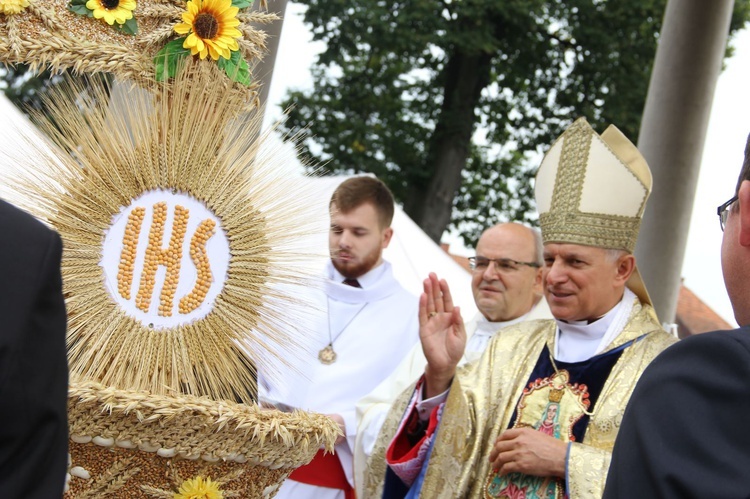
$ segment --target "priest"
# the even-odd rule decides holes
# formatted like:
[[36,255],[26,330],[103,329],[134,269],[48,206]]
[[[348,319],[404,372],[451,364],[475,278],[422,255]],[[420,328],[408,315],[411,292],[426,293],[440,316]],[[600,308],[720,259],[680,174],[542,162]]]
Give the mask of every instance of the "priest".
[[584,119],[577,119],[551,147],[538,170],[535,191],[544,244],[543,287],[554,320],[530,321],[508,328],[494,338],[479,361],[457,369],[467,340],[459,308],[453,305],[447,284],[432,274],[420,299],[420,338],[427,362],[424,375],[394,403],[372,456],[365,486],[365,497],[483,498],[488,497],[600,498],[620,420],[637,379],[651,360],[675,339],[661,328],[632,255],[652,180],[647,164],[633,144],[613,125],[599,136]]

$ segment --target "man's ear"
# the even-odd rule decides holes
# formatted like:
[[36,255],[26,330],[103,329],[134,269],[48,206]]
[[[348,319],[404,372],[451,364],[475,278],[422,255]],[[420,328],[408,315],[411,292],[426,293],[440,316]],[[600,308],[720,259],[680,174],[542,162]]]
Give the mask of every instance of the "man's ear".
[[387,248],[393,235],[393,230],[390,226],[383,231],[383,235],[381,247],[384,249]]
[[631,254],[626,254],[619,257],[617,263],[617,269],[616,281],[624,283],[629,279],[635,268],[635,257]]
[[750,247],[750,180],[746,180],[741,183],[738,193],[738,204],[740,228],[739,233],[739,241],[742,246],[746,247]]
[[536,273],[535,278],[533,289],[535,294],[541,296],[543,293],[543,283],[542,279],[543,275],[543,270],[541,267],[536,269]]

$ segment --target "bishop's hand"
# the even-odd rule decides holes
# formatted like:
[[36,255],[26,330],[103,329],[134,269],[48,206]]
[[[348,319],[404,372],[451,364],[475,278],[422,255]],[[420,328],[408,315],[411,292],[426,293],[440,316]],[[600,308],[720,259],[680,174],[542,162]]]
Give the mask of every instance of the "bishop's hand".
[[420,297],[419,315],[420,335],[423,350],[428,363],[425,372],[425,398],[430,398],[447,390],[456,371],[456,367],[462,356],[466,345],[466,334],[459,308],[453,305],[451,294],[447,282],[443,280],[438,280],[436,274],[430,273],[428,278],[424,282],[424,292]]

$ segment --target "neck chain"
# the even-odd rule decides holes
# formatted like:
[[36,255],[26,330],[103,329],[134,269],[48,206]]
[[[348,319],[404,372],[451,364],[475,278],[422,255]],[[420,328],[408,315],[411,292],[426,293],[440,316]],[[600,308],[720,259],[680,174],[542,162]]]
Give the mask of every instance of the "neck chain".
[[[584,414],[592,418],[597,410],[592,411],[588,411],[584,404],[580,401],[578,397],[567,382],[562,386],[572,397]],[[557,367],[552,354],[552,349],[550,349],[548,344],[548,350],[550,361],[556,376],[560,376],[560,372]]]
[[327,296],[327,314],[329,338],[329,344],[319,351],[318,357],[321,363],[328,365],[333,363],[336,361],[337,355],[333,348],[333,341],[339,337],[370,302],[367,302],[350,318],[335,338],[333,338],[331,328],[330,305],[330,298]]

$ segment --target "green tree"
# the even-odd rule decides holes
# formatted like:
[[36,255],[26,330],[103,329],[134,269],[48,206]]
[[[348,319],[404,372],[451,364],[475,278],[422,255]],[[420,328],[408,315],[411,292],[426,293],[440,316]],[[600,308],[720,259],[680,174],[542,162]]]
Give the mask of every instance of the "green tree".
[[62,74],[55,74],[46,69],[40,72],[30,70],[29,65],[19,64],[14,66],[6,65],[0,65],[0,87],[8,99],[21,110],[31,108],[39,110],[43,110],[42,96],[56,85],[63,81],[64,77]]
[[[292,133],[310,127],[311,133],[300,141],[304,151],[334,172],[373,172],[387,183],[408,214],[437,242],[447,227],[457,228],[467,244],[473,244],[484,226],[505,219],[534,221],[531,180],[544,148],[578,116],[585,116],[598,131],[613,122],[630,138],[636,140],[666,0],[394,0],[298,0],[308,7],[305,16],[315,39],[327,43],[312,69],[314,88],[308,92],[290,92],[283,106],[294,106],[285,126]],[[743,27],[750,15],[750,0],[736,0],[731,32]]]
[[28,115],[32,110],[40,112],[51,119],[45,99],[55,87],[67,80],[76,81],[82,92],[78,97],[81,105],[88,104],[95,98],[94,94],[88,91],[91,82],[95,79],[102,79],[108,83],[113,81],[112,75],[105,73],[99,73],[95,75],[77,74],[71,71],[54,72],[47,69],[36,71],[24,64],[10,65],[0,64],[0,89],[15,106]]

